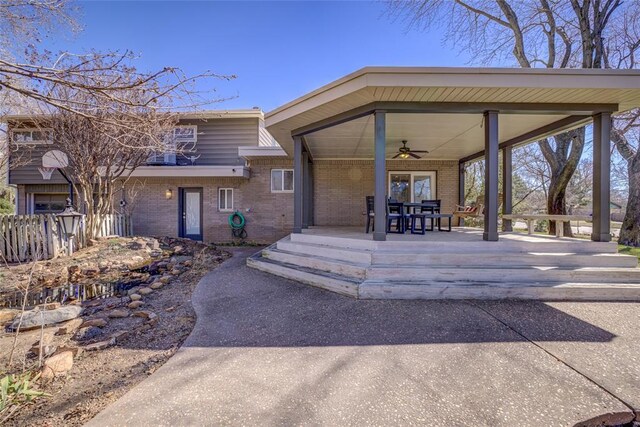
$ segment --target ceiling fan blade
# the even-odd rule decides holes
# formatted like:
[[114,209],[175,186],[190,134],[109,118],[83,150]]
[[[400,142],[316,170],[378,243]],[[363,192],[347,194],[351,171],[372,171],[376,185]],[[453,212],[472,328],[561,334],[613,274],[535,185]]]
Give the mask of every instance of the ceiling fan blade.
[[413,153],[415,152],[409,152],[408,154],[414,158],[416,159],[420,159],[422,157],[415,154]]
[[400,153],[396,154],[396,155],[391,158],[394,159],[395,159],[399,157],[402,153]]
[[429,153],[429,151],[425,150],[411,150],[411,152],[416,153]]

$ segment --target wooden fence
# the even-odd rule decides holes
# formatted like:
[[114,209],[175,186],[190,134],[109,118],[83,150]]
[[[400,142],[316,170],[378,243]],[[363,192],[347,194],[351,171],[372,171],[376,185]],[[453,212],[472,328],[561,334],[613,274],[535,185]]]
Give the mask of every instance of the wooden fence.
[[[66,255],[68,251],[68,243],[59,230],[59,226],[54,214],[44,215],[0,215],[0,254],[9,263],[30,261],[34,259],[49,259]],[[97,232],[97,238],[111,235],[126,236],[132,235],[130,219],[123,214],[105,215],[101,229]],[[87,246],[84,238],[85,218],[83,217],[80,223],[78,235],[74,240],[74,250]]]

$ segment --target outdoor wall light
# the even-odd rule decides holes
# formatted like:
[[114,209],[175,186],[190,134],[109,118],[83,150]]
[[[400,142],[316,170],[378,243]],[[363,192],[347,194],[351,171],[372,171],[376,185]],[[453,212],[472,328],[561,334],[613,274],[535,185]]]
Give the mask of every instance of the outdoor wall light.
[[165,193],[165,197],[167,201],[168,200],[172,199],[173,193],[171,189],[167,189]]
[[70,198],[67,198],[66,203],[66,207],[64,211],[55,215],[63,235],[65,236],[68,242],[68,253],[70,256],[73,252],[73,239],[77,233],[79,225],[83,215],[75,211]]

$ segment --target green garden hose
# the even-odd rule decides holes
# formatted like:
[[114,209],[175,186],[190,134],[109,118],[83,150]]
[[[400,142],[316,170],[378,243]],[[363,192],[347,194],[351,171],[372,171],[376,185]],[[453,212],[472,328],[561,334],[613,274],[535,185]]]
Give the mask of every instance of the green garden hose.
[[246,230],[244,229],[246,221],[242,213],[238,211],[233,212],[228,218],[228,222],[232,230],[232,236],[245,239],[247,236]]

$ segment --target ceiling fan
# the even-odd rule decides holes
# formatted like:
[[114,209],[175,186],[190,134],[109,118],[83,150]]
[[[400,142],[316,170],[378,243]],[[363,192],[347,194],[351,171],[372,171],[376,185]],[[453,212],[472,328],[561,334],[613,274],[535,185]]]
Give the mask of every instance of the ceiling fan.
[[407,159],[411,157],[412,157],[416,159],[420,159],[422,157],[416,154],[417,153],[429,153],[429,151],[423,150],[411,150],[411,148],[407,147],[407,140],[402,140],[402,145],[399,149],[398,151],[400,151],[392,158],[394,159],[398,158],[403,159]]

